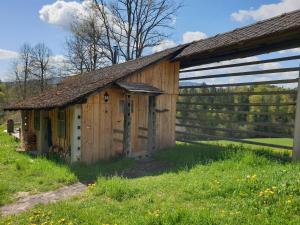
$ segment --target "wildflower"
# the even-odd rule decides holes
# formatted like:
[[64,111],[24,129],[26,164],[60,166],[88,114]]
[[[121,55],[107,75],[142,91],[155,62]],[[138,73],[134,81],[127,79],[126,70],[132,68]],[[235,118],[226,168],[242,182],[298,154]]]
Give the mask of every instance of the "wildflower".
[[64,220],[66,219],[62,218],[58,221],[58,223],[62,223],[66,221]]
[[292,200],[288,199],[287,202],[289,204],[293,203],[292,202]]

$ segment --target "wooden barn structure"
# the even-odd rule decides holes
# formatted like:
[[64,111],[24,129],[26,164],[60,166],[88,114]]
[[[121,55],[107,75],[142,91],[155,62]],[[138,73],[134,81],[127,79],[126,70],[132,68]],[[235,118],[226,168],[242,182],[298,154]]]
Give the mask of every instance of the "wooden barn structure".
[[54,88],[34,97],[10,105],[6,110],[21,110],[22,120],[22,145],[27,150],[38,150],[40,154],[55,151],[60,152],[73,162],[78,161],[89,163],[102,159],[107,159],[117,155],[138,156],[149,154],[155,150],[167,148],[175,145],[176,103],[179,91],[179,73],[180,69],[226,60],[251,56],[300,46],[300,11],[295,11],[206,39],[169,49],[131,61],[107,67],[88,73],[69,77]]

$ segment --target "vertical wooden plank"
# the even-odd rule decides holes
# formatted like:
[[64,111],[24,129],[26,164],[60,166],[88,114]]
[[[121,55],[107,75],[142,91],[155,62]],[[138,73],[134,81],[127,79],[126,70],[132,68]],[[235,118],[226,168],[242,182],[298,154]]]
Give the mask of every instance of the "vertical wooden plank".
[[99,159],[105,159],[105,142],[104,144],[105,138],[105,121],[106,123],[105,114],[105,103],[103,99],[104,97],[104,93],[100,93],[99,104],[100,105],[99,112],[99,136],[98,155]]
[[84,162],[89,163],[92,161],[91,158],[92,153],[92,149],[89,148],[88,141],[88,121],[88,104],[86,103],[82,105],[82,141],[82,158]]
[[131,108],[131,96],[129,95],[125,95],[125,99],[124,114],[124,130],[123,147],[123,154],[126,155],[130,155],[132,146],[131,145]]
[[99,112],[100,110],[99,99],[100,97],[98,93],[97,95],[93,96],[93,118],[94,118],[92,126],[93,126],[93,149],[95,153],[94,154],[95,161],[96,161],[100,158],[99,153],[99,149],[100,131],[99,132],[100,124]]
[[179,94],[179,74],[180,66],[179,62],[175,62],[177,63],[174,63],[175,67],[175,77],[174,90],[174,94]]
[[297,94],[296,112],[295,120],[294,135],[293,158],[293,159],[298,160],[300,160],[300,67],[299,70],[299,76]]
[[156,150],[156,109],[156,96],[149,96],[149,104],[148,121],[148,143],[147,148],[149,152],[152,152]]

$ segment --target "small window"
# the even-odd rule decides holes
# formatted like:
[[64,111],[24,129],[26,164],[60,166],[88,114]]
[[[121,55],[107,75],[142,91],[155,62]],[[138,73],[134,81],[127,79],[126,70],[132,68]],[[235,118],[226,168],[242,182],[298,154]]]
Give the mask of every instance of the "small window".
[[34,127],[36,131],[39,131],[40,129],[40,111],[34,111]]
[[60,138],[65,138],[66,136],[66,115],[65,110],[59,110],[58,113],[57,118],[58,124],[57,129],[59,139]]
[[[120,113],[124,113],[125,109],[125,101],[124,100],[120,100],[119,103],[119,111]],[[134,106],[133,102],[134,103],[132,99],[131,102],[131,113],[133,113]]]

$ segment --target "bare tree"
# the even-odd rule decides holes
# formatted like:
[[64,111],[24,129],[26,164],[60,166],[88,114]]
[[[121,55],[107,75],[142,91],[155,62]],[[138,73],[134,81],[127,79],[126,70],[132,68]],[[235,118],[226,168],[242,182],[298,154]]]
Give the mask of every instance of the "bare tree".
[[72,25],[71,30],[71,37],[67,41],[67,49],[69,62],[73,65],[74,69],[82,73],[86,71],[92,71],[98,68],[107,62],[101,46],[101,41],[103,38],[102,30],[97,19],[93,14],[88,17],[83,19],[77,23]]
[[31,56],[32,51],[32,47],[27,43],[26,43],[21,46],[18,59],[15,61],[13,65],[17,83],[18,84],[21,97],[24,99],[27,97],[28,93],[28,82],[30,78],[31,73],[32,59],[32,54]]
[[83,16],[80,21],[71,27],[71,36],[67,41],[67,46],[68,58],[70,63],[76,71],[82,72],[94,70],[105,65],[115,63],[117,49],[120,54],[120,58],[124,61],[126,61],[141,57],[146,49],[158,45],[161,41],[169,36],[169,31],[173,28],[174,20],[176,14],[182,5],[177,3],[172,0],[112,0],[108,3],[104,0],[93,0],[90,6],[88,16]]
[[50,57],[52,53],[50,49],[43,43],[40,43],[33,47],[31,51],[32,63],[32,74],[38,79],[39,83],[40,90],[42,93],[45,89],[49,68]]
[[108,60],[113,58],[114,50],[114,46],[117,45],[123,58],[127,61],[132,59],[141,57],[145,49],[151,47],[158,45],[161,41],[169,36],[167,32],[172,28],[172,24],[174,24],[175,15],[182,6],[182,3],[177,3],[172,0],[114,0],[109,3],[105,2],[105,0],[93,0],[93,7],[96,12],[95,14],[102,23],[102,28],[105,35],[101,44],[106,50]]

